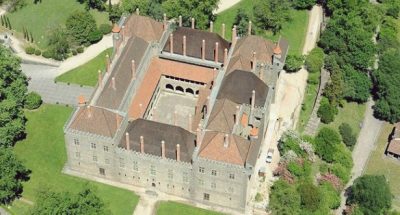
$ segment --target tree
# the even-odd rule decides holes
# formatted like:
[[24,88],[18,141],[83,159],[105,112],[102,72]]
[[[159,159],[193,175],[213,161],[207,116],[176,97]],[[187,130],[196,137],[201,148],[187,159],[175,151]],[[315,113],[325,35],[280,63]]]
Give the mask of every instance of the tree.
[[285,70],[288,72],[296,72],[301,69],[304,60],[302,56],[294,55],[288,55],[286,59],[285,66]]
[[41,97],[38,93],[34,92],[31,92],[27,94],[25,104],[25,108],[31,110],[39,108],[42,103],[42,101]]
[[335,130],[329,128],[323,127],[318,133],[315,139],[315,151],[318,156],[322,159],[328,162],[333,162],[334,160],[334,156],[341,141],[339,135]]
[[109,14],[109,20],[113,23],[117,23],[122,15],[123,10],[122,12],[120,5],[119,4],[113,5],[111,5],[111,0],[108,1],[110,1]]
[[[248,34],[248,31],[250,18],[249,16],[243,8],[239,8],[236,14],[235,20],[233,24],[237,26],[237,31],[238,35],[243,35],[243,36]],[[256,28],[252,27],[251,32],[251,34],[255,34],[255,29]]]
[[92,8],[93,9],[103,10],[105,9],[104,5],[107,0],[78,0],[78,2],[85,4],[86,8],[88,9]]
[[49,50],[51,57],[57,60],[62,60],[66,58],[67,58],[67,54],[69,50],[70,46],[70,44],[68,36],[65,30],[61,27],[56,27],[58,28],[53,29],[49,37],[48,46],[49,44]]
[[46,190],[40,191],[38,195],[37,202],[34,206],[31,215],[54,214],[64,214],[77,215],[88,214],[105,215],[110,213],[100,198],[96,195],[92,189],[88,188],[85,188],[77,194],[73,194],[68,192],[58,193]]
[[22,186],[22,182],[28,180],[30,171],[24,167],[20,161],[16,158],[11,148],[0,147],[0,204],[8,204],[12,202],[15,198],[19,197],[23,190]]
[[297,9],[310,9],[316,4],[316,0],[292,0],[292,5]]
[[79,45],[88,45],[91,43],[90,42],[89,38],[91,34],[97,30],[96,22],[93,16],[87,11],[76,11],[69,16],[66,22],[66,28],[67,32],[72,39]]
[[316,47],[307,55],[305,60],[305,64],[309,72],[314,73],[319,72],[321,69],[323,65],[324,61],[324,53],[322,49],[318,47]]
[[290,10],[290,2],[287,0],[271,0],[267,1],[263,0],[256,0],[253,7],[256,24],[260,29],[271,30],[275,35],[281,30],[284,23],[290,19],[289,8]]
[[364,73],[358,72],[348,65],[344,67],[343,78],[344,76],[344,85],[343,94],[344,98],[348,101],[352,101],[360,103],[363,103],[367,101],[370,96],[372,85],[372,83],[370,79],[366,73]]
[[300,194],[301,201],[301,205],[305,207],[308,210],[313,212],[317,210],[320,206],[321,202],[321,197],[322,197],[320,192],[316,186],[309,182],[304,182],[299,186],[298,190]]
[[269,206],[272,211],[271,215],[296,215],[300,214],[301,209],[300,208],[301,198],[294,185],[289,185],[286,181],[282,180],[277,180],[271,188],[270,197],[270,201]]
[[354,134],[353,133],[352,129],[348,123],[342,123],[339,127],[339,132],[345,145],[349,147],[349,148],[353,148],[356,143],[357,140]]
[[390,191],[389,185],[386,179],[383,175],[365,175],[356,179],[351,187],[351,191],[348,200],[349,204],[357,204],[365,215],[373,215],[386,214],[391,206],[392,199],[392,195]]
[[328,124],[334,121],[335,116],[338,112],[337,107],[333,105],[331,105],[329,101],[325,98],[324,97],[321,101],[321,104],[317,112],[317,116],[321,119],[321,122]]

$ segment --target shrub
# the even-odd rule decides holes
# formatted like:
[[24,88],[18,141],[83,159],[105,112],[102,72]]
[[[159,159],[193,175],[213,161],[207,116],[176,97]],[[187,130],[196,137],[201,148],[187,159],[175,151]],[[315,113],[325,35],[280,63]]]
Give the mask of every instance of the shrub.
[[66,29],[68,33],[73,39],[76,42],[80,45],[89,45],[91,42],[91,37],[93,40],[93,32],[98,31],[97,29],[96,22],[93,16],[87,11],[76,11],[70,15],[66,21]]
[[91,32],[90,33],[88,37],[89,42],[92,44],[96,43],[101,40],[103,36],[102,32],[98,31],[100,30],[96,30]]
[[76,51],[78,52],[76,53],[83,53],[84,49],[83,47],[78,47]]
[[324,54],[322,49],[318,47],[317,47],[313,49],[306,58],[305,63],[306,66],[309,72],[314,73],[320,71],[321,67],[322,68],[324,61]]
[[334,161],[334,156],[335,154],[338,150],[338,145],[339,145],[341,141],[339,135],[335,130],[328,128],[325,127],[320,130],[317,135],[315,139],[315,151],[318,156],[322,159],[328,162],[330,162]]
[[341,200],[340,193],[337,191],[335,189],[332,184],[331,184],[327,182],[324,182],[319,186],[322,196],[324,196],[324,203],[331,209],[336,209],[340,206]]
[[71,54],[75,56],[76,54],[77,56],[77,51],[75,50],[70,51],[73,53]]
[[35,48],[31,46],[27,46],[29,47],[26,47],[25,52],[30,55],[34,54],[36,50],[35,49]]
[[321,122],[328,124],[329,123],[333,122],[336,114],[337,114],[338,110],[337,110],[336,106],[330,104],[328,100],[324,99],[323,99],[317,113],[317,116],[321,118]]
[[299,162],[292,161],[288,163],[287,167],[288,171],[296,176],[301,178],[305,178],[309,176],[311,173],[311,165],[308,161],[304,161],[303,164],[297,163]]
[[112,26],[108,24],[101,24],[99,27],[99,31],[104,35],[109,34],[111,32],[112,28]]
[[41,96],[35,92],[31,92],[26,95],[25,105],[25,109],[26,108],[30,110],[31,110],[39,108],[42,103]]
[[257,193],[255,197],[255,201],[257,202],[261,202],[263,199],[261,194],[259,193]]
[[40,56],[42,54],[41,50],[37,49],[35,51],[35,55]]
[[47,50],[43,52],[42,55],[43,57],[48,58],[52,58],[53,54],[51,50]]
[[332,165],[331,168],[332,173],[334,174],[342,180],[343,184],[345,184],[349,181],[350,177],[351,170],[349,169],[348,169],[339,163],[336,163]]
[[285,66],[284,66],[286,71],[289,72],[296,72],[301,69],[301,68],[303,64],[303,58],[302,56],[294,55],[288,55],[287,60],[286,58]]
[[321,194],[317,187],[311,183],[309,182],[305,182],[299,186],[298,190],[300,194],[301,200],[301,204],[307,209],[311,211],[315,211],[320,207],[321,201]]
[[356,143],[357,140],[355,136],[352,131],[352,129],[348,123],[342,123],[339,127],[339,132],[341,136],[343,141],[348,147],[353,148]]

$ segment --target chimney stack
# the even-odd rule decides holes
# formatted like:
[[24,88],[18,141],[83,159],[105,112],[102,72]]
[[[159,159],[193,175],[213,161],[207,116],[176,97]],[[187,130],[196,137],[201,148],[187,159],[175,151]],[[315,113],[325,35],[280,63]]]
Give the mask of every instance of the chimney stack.
[[177,160],[179,163],[180,159],[180,144],[177,144],[176,147],[176,152]]
[[186,36],[183,36],[183,55],[186,56]]
[[142,136],[140,136],[140,152],[143,153],[144,153],[144,137]]
[[202,50],[201,57],[202,55],[202,60],[205,60],[205,41],[203,38],[202,43],[202,47],[201,52]]
[[253,56],[252,69],[254,70],[256,67],[256,52],[253,52]]
[[210,32],[213,32],[213,21],[210,21]]
[[161,152],[162,158],[163,158],[167,157],[165,155],[165,142],[163,139],[161,142]]
[[173,35],[171,32],[170,37],[170,52],[172,55],[174,51],[173,48]]
[[249,21],[248,31],[248,35],[251,35],[252,27],[252,23],[253,22]]
[[223,23],[222,26],[222,38],[225,39],[225,23]]
[[229,134],[225,134],[224,139],[224,147],[227,148],[229,147]]
[[132,65],[132,69],[131,67],[132,71],[132,80],[135,80],[136,78],[136,73],[135,60],[133,60],[131,61]]
[[215,57],[215,63],[218,63],[219,58],[218,60],[219,55],[218,57],[219,53],[218,54],[219,49],[219,44],[217,41],[215,44],[215,54],[214,59]]
[[236,106],[237,111],[236,109],[235,121],[235,125],[238,125],[239,123],[240,110],[240,106]]
[[140,15],[140,11],[139,8],[136,8],[136,15]]
[[129,133],[127,132],[125,133],[126,143],[126,148],[129,152],[130,150],[130,142]]
[[236,25],[235,24],[232,30],[232,44],[234,45],[236,43],[237,35],[236,29]]
[[115,91],[116,89],[115,77],[112,77],[112,81],[111,79],[112,83],[111,82],[112,86],[112,87]]
[[188,129],[190,133],[192,130],[191,126],[192,128],[192,116],[193,115],[189,114],[188,119]]
[[85,102],[85,97],[83,95],[79,95],[81,96],[78,96],[78,106],[82,106],[85,105],[86,101]]
[[182,27],[182,16],[180,14],[179,19],[179,27]]
[[253,112],[255,105],[255,90],[252,91],[251,106],[251,112]]
[[98,83],[99,87],[102,87],[102,75],[101,70],[98,70]]
[[228,54],[228,50],[226,47],[224,50],[224,65],[227,66]]
[[167,27],[167,17],[165,13],[163,15],[163,26],[165,30]]
[[201,133],[201,131],[199,127],[196,129],[196,147],[199,147],[201,143],[200,137]]
[[92,116],[92,112],[91,107],[89,104],[87,107],[88,114],[88,118],[91,118]]
[[195,27],[195,19],[193,18],[191,18],[191,28],[194,29]]
[[109,72],[110,68],[110,64],[111,64],[109,55],[107,53],[106,58],[106,72]]

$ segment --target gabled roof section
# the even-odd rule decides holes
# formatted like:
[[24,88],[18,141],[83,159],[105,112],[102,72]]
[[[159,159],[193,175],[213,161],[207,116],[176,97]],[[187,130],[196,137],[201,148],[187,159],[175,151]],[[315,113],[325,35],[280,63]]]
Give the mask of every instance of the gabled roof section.
[[253,73],[240,70],[235,70],[227,75],[224,79],[221,86],[217,99],[228,99],[238,104],[251,104],[252,91],[255,90],[255,105],[260,107],[264,106],[268,92],[268,86]]
[[[201,58],[202,48],[202,40],[205,40],[205,59],[207,60],[214,61],[215,44],[218,42],[218,61],[223,64],[224,54],[224,50],[225,48],[229,50],[230,46],[230,43],[217,34],[205,31],[183,27],[178,27],[173,33],[173,50],[175,54],[183,55],[183,36],[186,36],[186,55],[192,57],[197,58]],[[170,39],[169,37],[163,50],[163,51],[170,52]]]
[[231,133],[232,130],[235,122],[234,123],[235,118],[234,117],[236,113],[237,109],[237,104],[227,99],[222,99],[220,100],[216,100],[215,104],[210,115],[209,121],[207,127],[208,130],[216,131],[220,132]]
[[235,135],[228,135],[228,144],[225,144],[225,133],[213,131],[207,131],[204,136],[200,149],[199,156],[208,159],[213,160],[239,165],[244,165],[246,161],[251,143],[251,142]]
[[[137,69],[149,44],[141,38],[137,37],[134,37],[129,39],[124,50],[118,59],[113,70],[102,91],[95,105],[113,109],[118,109],[129,86],[132,81],[132,60],[135,60],[135,65],[136,69]],[[116,78],[115,79],[115,90],[112,86],[112,77]]]
[[79,107],[75,116],[75,117],[71,123],[70,128],[71,129],[77,130],[90,133],[112,138],[115,134],[122,121],[123,117],[121,115],[100,107],[90,106]]
[[124,26],[125,26],[125,30],[127,31],[127,35],[139,37],[148,42],[155,41],[159,41],[163,33],[163,24],[152,19],[153,18],[138,15],[132,14],[126,22]]

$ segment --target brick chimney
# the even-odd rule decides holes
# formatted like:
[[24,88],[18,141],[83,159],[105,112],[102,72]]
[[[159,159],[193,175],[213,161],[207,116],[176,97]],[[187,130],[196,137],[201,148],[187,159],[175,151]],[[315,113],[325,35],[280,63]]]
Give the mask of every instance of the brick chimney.
[[253,112],[255,105],[255,90],[252,91],[251,106],[251,112]]
[[186,56],[186,36],[183,36],[183,55]]
[[144,137],[142,136],[140,136],[140,152],[143,153],[144,153]]
[[237,35],[236,26],[235,24],[232,30],[232,44],[235,44],[237,39]]
[[222,26],[222,38],[225,39],[225,23],[223,23]]
[[179,15],[179,27],[182,27],[182,17],[183,16]]
[[235,125],[238,125],[239,124],[240,110],[240,106],[236,106],[236,110],[235,121]]
[[253,52],[252,68],[253,71],[256,67],[256,52]]
[[215,59],[215,63],[218,63],[219,58],[218,60],[219,55],[218,57],[219,53],[219,44],[217,41],[215,44],[215,53],[214,51],[215,55],[214,57]]
[[194,29],[195,27],[195,19],[193,18],[191,18],[191,28]]
[[224,147],[227,148],[229,147],[229,134],[225,134],[224,139]]
[[115,90],[116,90],[116,88],[115,77],[112,77],[111,84],[112,89]]
[[180,144],[176,144],[176,158],[179,163],[180,160]]
[[171,32],[170,37],[170,52],[172,55],[174,51],[173,48],[173,35]]
[[165,155],[165,142],[163,139],[161,142],[161,154],[162,158],[163,158],[167,157]]
[[132,60],[131,63],[132,63],[131,68],[132,72],[131,70],[132,74],[132,80],[135,80],[136,78],[136,71],[135,60]]
[[87,109],[88,115],[87,113],[89,119],[90,118],[92,117],[92,112],[90,104],[89,106],[88,104]]
[[101,70],[98,70],[98,83],[99,87],[102,87],[102,75]]
[[202,43],[202,47],[201,51],[202,53],[201,52],[202,60],[205,60],[205,41],[203,38]]
[[251,35],[252,27],[252,23],[253,22],[249,21],[248,30],[248,35]]
[[111,63],[109,55],[107,53],[106,58],[106,72],[109,72]]
[[78,98],[78,106],[82,106],[85,105],[86,101],[84,96],[83,95],[79,95]]
[[136,15],[140,15],[140,9],[138,8],[136,8]]
[[129,133],[127,132],[125,134],[126,144],[126,148],[129,152],[130,148],[130,142]]
[[228,54],[228,50],[226,47],[224,50],[224,65],[227,66]]
[[213,21],[210,21],[210,32],[213,32]]

